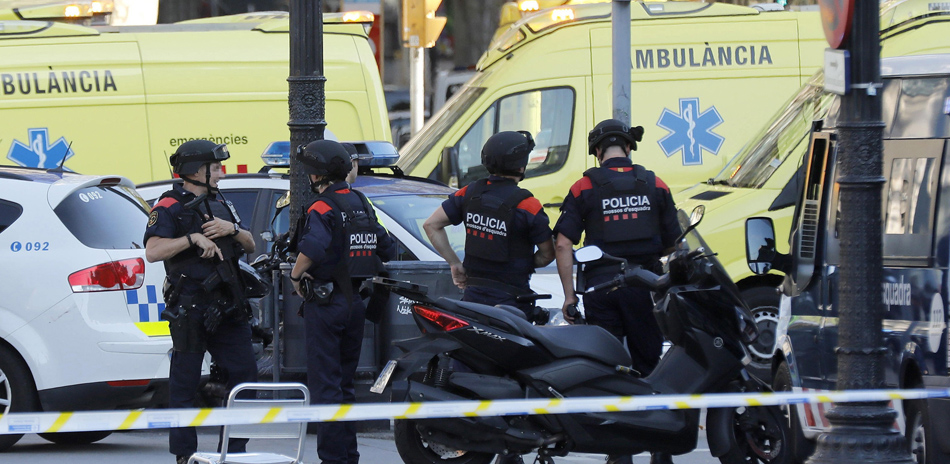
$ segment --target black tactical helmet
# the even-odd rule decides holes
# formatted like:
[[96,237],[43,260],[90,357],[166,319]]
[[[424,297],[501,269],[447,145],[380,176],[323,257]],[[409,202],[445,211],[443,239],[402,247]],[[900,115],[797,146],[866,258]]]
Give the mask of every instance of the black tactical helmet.
[[341,144],[350,156],[351,160],[356,159],[358,159],[358,151],[354,144],[346,142],[342,142]]
[[200,139],[188,141],[180,145],[176,151],[170,158],[170,162],[173,167],[174,173],[180,176],[195,174],[203,164],[219,162],[229,159],[229,153],[225,144],[216,144],[207,140]]
[[598,146],[605,151],[607,147],[617,145],[619,146],[630,145],[632,151],[635,151],[637,147],[636,142],[641,141],[644,130],[642,126],[629,127],[619,120],[613,119],[607,119],[596,125],[594,129],[588,135],[589,154],[594,155]]
[[529,155],[536,145],[529,131],[503,131],[491,136],[484,145],[481,152],[481,161],[491,174],[520,175],[520,170],[526,167]]
[[340,143],[328,140],[319,140],[310,143],[304,148],[302,153],[298,152],[298,160],[302,162],[304,173],[320,176],[326,176],[334,180],[343,180],[352,168],[350,155]]

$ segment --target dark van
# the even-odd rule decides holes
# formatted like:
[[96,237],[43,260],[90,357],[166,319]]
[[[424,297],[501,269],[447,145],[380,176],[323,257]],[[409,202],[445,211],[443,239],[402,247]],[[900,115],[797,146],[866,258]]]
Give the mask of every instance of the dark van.
[[[886,388],[950,387],[947,318],[950,254],[950,111],[950,55],[923,55],[882,59],[884,136],[883,173],[885,180],[881,210],[883,222],[883,279],[880,290],[884,304],[883,337],[886,348]],[[776,346],[772,360],[773,387],[779,391],[835,390],[837,378],[839,247],[839,211],[836,158],[836,127],[839,105],[836,96],[823,120],[813,123],[809,150],[799,171],[798,194],[790,241],[790,266],[780,290],[782,294]],[[918,464],[950,463],[950,401],[944,398],[891,403],[900,414],[894,426],[906,435]],[[814,449],[814,438],[831,427],[824,415],[831,405],[797,404],[789,409],[795,458],[803,462]],[[761,249],[774,253],[774,228],[769,218],[751,218],[746,221],[746,241],[751,271],[762,275],[779,266],[778,259],[759,260]]]

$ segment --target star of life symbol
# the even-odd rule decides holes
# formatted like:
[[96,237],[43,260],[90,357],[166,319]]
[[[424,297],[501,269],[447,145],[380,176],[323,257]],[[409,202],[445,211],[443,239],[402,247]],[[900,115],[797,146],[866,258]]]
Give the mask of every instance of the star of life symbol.
[[61,137],[51,144],[49,140],[49,133],[47,128],[28,129],[28,142],[24,143],[18,140],[14,140],[7,155],[8,159],[21,166],[49,169],[56,168],[74,155],[65,138]]
[[714,106],[700,112],[699,98],[681,98],[679,102],[679,115],[665,108],[656,125],[670,132],[657,142],[667,157],[671,157],[677,152],[682,151],[683,165],[702,165],[702,149],[717,156],[725,138],[716,133],[712,130],[722,123],[723,119]]

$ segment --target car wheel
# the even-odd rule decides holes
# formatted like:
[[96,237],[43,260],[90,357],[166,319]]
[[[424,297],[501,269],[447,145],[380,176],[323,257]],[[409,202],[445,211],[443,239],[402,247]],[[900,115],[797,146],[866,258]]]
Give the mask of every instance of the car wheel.
[[49,433],[41,433],[39,436],[50,442],[61,445],[85,445],[99,441],[111,435],[113,431],[90,431],[86,432]]
[[414,420],[394,420],[394,439],[397,450],[404,463],[409,464],[489,464],[496,455],[487,453],[458,450],[436,443],[426,441],[421,435]]
[[[8,348],[0,345],[0,415],[19,412],[29,412],[38,410],[38,404],[34,382],[28,367],[17,354]],[[6,450],[16,443],[21,438],[22,434],[0,435],[0,451]]]
[[925,401],[919,400],[905,402],[906,422],[906,430],[905,434],[910,451],[916,464],[935,464],[946,461],[941,458],[947,457],[940,453],[936,446],[937,442],[935,437],[929,428],[929,415]]
[[[788,443],[791,453],[791,463],[796,464],[801,464],[815,451],[815,443],[804,436],[796,408],[792,405],[784,405],[780,407],[788,424]],[[782,362],[776,372],[773,382],[773,391],[780,392],[792,392],[791,374],[787,362]]]
[[776,342],[776,331],[778,326],[780,297],[773,287],[754,287],[742,291],[742,296],[751,311],[759,331],[759,336],[754,344],[749,346],[750,353],[752,361],[748,367],[751,372],[768,383],[771,379],[771,362]]

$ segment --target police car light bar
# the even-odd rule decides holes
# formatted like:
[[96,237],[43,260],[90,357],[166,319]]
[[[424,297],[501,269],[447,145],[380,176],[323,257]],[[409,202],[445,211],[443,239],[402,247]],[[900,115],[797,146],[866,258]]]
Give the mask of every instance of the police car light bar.
[[[397,150],[391,143],[383,141],[363,141],[359,142],[351,142],[356,148],[359,167],[385,167],[395,165],[399,158]],[[266,166],[277,167],[289,167],[290,161],[290,141],[275,141],[268,145],[261,157]]]

